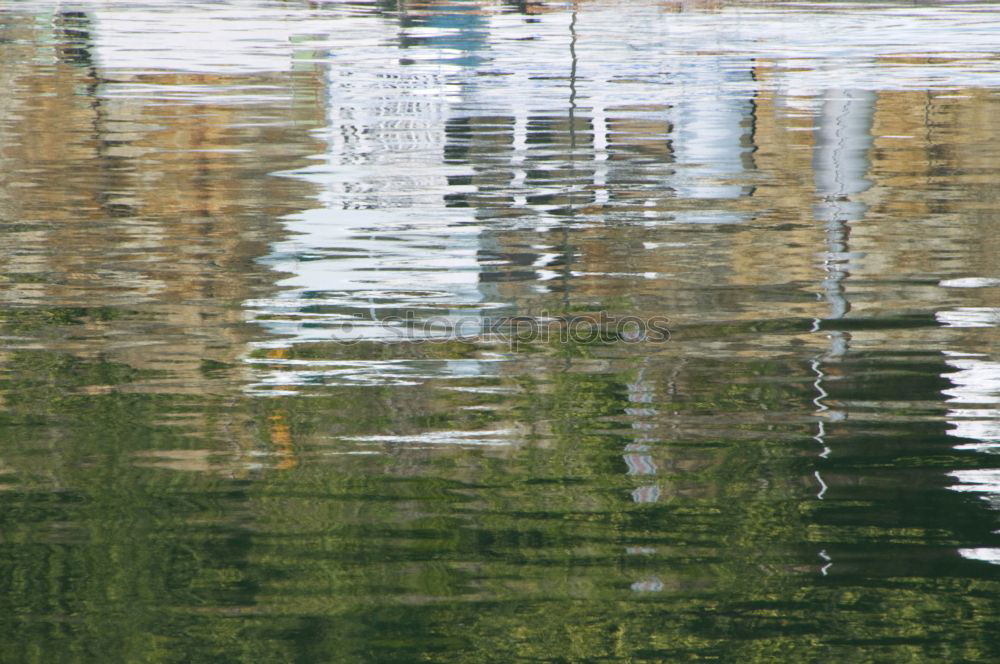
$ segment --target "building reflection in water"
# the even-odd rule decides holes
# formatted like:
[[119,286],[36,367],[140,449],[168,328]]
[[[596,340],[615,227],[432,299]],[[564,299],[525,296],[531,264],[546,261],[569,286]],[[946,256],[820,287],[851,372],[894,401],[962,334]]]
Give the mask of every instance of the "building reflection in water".
[[[260,446],[248,430],[234,425],[235,411],[217,420],[200,410],[206,403],[235,403],[249,374],[240,363],[247,346],[261,331],[245,324],[241,303],[273,290],[272,275],[254,263],[284,231],[274,220],[305,205],[314,189],[306,182],[270,177],[271,171],[301,165],[301,155],[319,151],[310,130],[322,124],[322,75],[315,67],[293,65],[289,34],[299,24],[281,10],[266,12],[254,23],[230,20],[240,9],[221,5],[196,16],[102,4],[53,13],[50,20],[4,11],[0,159],[7,185],[0,194],[0,208],[7,223],[0,259],[9,281],[0,292],[4,305],[24,316],[64,322],[43,328],[49,337],[41,347],[27,337],[6,342],[0,361],[28,368],[54,361],[108,377],[78,389],[85,394],[175,395],[177,399],[197,398],[199,407],[185,406],[168,421],[234,448],[237,457]],[[219,450],[161,450],[137,463],[200,471],[241,472],[254,463],[242,457],[230,467],[216,463]],[[191,47],[193,31],[211,32],[211,48]],[[177,29],[162,29],[166,19]]]
[[[431,330],[385,321],[413,315],[418,323],[432,317],[468,326],[468,318],[491,306],[478,289],[479,232],[468,209],[446,209],[445,200],[454,190],[451,178],[465,171],[442,161],[452,109],[469,94],[466,69],[479,62],[478,57],[453,57],[453,52],[476,53],[484,47],[484,18],[469,5],[437,6],[423,18],[419,12],[404,12],[399,19],[387,16],[344,19],[359,52],[365,52],[363,68],[330,67],[328,75],[327,126],[321,134],[328,146],[315,165],[287,173],[317,184],[321,206],[294,215],[284,220],[292,236],[275,246],[266,263],[290,276],[280,283],[284,290],[277,298],[247,303],[258,318],[277,337],[272,345],[352,339],[395,341],[448,335],[444,326]],[[434,55],[433,66],[422,66],[421,50]],[[386,31],[397,33],[395,41],[385,42]]]

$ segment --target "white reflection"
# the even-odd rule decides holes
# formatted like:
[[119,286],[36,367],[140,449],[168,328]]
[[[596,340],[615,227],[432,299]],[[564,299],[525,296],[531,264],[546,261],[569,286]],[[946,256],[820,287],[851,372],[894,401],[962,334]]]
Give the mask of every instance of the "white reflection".
[[[1000,453],[1000,364],[983,355],[946,352],[946,364],[956,370],[942,375],[953,384],[943,391],[949,408],[947,416],[951,428],[946,434],[965,440],[954,448],[992,454]],[[1000,469],[983,468],[951,471],[948,475],[957,482],[948,487],[955,491],[977,494],[994,509],[1000,509]],[[958,553],[966,558],[1000,564],[1000,549],[986,547],[982,548],[961,548]]]
[[[995,67],[996,37],[1000,24],[995,4],[881,7],[877,13],[865,6],[827,5],[816,11],[808,5],[755,7],[738,2],[706,11],[686,11],[664,17],[658,2],[636,2],[625,6],[618,2],[580,5],[580,50],[591,48],[601,51],[601,59],[582,60],[580,75],[585,78],[601,67],[628,73],[657,75],[676,68],[659,66],[677,57],[725,62],[734,57],[774,62],[786,70],[780,83],[794,97],[811,97],[831,87],[876,89],[975,86],[994,86],[1000,83],[1000,71]],[[18,2],[16,7],[50,7],[89,12],[99,19],[98,54],[104,67],[172,71],[272,71],[289,67],[297,43],[307,42],[336,58],[349,57],[355,66],[369,55],[358,48],[358,36],[372,34],[375,9],[356,3],[265,3],[258,0],[196,1],[180,3],[170,0],[105,0],[98,2]],[[492,3],[462,3],[462,12],[432,7],[429,20],[409,28],[408,38],[431,47],[412,51],[408,57],[417,62],[479,64],[468,43],[490,41],[495,50],[491,57],[515,57],[529,70],[550,67],[563,54],[562,43],[553,43],[552,34],[564,35],[570,12],[555,12],[534,17],[532,24]],[[382,37],[392,38],[390,26],[382,26]]]
[[509,429],[488,431],[433,431],[410,435],[382,435],[360,436],[345,436],[340,439],[354,442],[392,444],[402,444],[410,447],[424,445],[448,445],[464,447],[497,446],[511,446],[515,430]]
[[935,316],[936,320],[946,327],[963,327],[967,328],[988,327],[997,327],[1000,323],[1000,308],[986,307],[963,307],[953,310],[937,312]]
[[1000,363],[991,361],[981,356],[952,356],[945,361],[947,365],[954,368],[956,372],[943,374],[954,386],[941,392],[947,397],[946,402],[949,406],[948,420],[952,428],[947,434],[974,441],[955,446],[959,449],[973,449],[983,451],[1000,451],[1000,387]]
[[943,287],[958,288],[987,288],[1000,286],[1000,279],[979,277],[969,277],[965,278],[958,278],[939,281],[939,286]]
[[[732,91],[753,84],[753,61],[743,59],[711,58],[692,58],[682,65],[677,75],[681,87],[690,90],[677,104],[675,119],[677,128],[674,143],[679,170],[675,189],[679,197],[701,200],[735,199],[744,194],[745,188],[734,181],[744,172],[752,141],[754,107],[749,98]],[[721,210],[699,210],[678,213],[676,220],[688,223],[734,223],[746,219],[746,213]]]
[[631,590],[635,592],[661,592],[665,587],[663,582],[658,577],[652,576],[636,582],[631,585]]
[[958,553],[965,558],[996,564],[1000,564],[1000,548],[982,547],[977,548],[960,548]]
[[[229,0],[225,2],[169,2],[165,0],[106,0],[102,2],[79,3],[79,8],[92,14],[96,20],[95,51],[99,65],[104,69],[138,73],[161,72],[211,72],[240,73],[286,71],[292,67],[297,34],[344,29],[344,19],[275,4],[266,5],[255,0]],[[62,7],[67,10],[77,3],[65,2]]]

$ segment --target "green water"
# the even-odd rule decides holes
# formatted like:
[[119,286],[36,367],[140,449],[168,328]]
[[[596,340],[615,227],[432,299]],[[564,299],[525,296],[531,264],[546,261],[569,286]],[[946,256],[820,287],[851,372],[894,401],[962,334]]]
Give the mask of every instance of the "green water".
[[1000,662],[1000,346],[1000,75],[995,4],[377,2],[148,2],[4,2],[0,16],[0,662],[675,662]]

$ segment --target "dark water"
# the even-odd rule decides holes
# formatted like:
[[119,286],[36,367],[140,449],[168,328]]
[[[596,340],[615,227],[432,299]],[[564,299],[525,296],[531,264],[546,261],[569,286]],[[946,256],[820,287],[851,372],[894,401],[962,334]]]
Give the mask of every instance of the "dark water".
[[4,2],[0,8],[0,654],[2,662],[770,661],[1000,662],[1000,262],[1000,6],[974,3],[833,4],[582,2],[146,2]]

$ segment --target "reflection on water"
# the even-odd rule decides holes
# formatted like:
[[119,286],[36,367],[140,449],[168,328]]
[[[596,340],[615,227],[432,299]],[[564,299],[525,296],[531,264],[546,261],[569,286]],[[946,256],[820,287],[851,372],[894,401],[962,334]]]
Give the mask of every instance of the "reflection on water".
[[[812,660],[997,661],[1000,645],[990,632],[1000,594],[1000,358],[996,357],[1000,106],[996,6],[982,3],[901,5],[743,3],[321,2],[253,0],[189,3],[25,1],[0,8],[0,454],[2,653],[17,661],[209,661]],[[616,335],[512,337],[496,321],[529,321],[543,329],[604,319],[669,319],[670,339]]]

